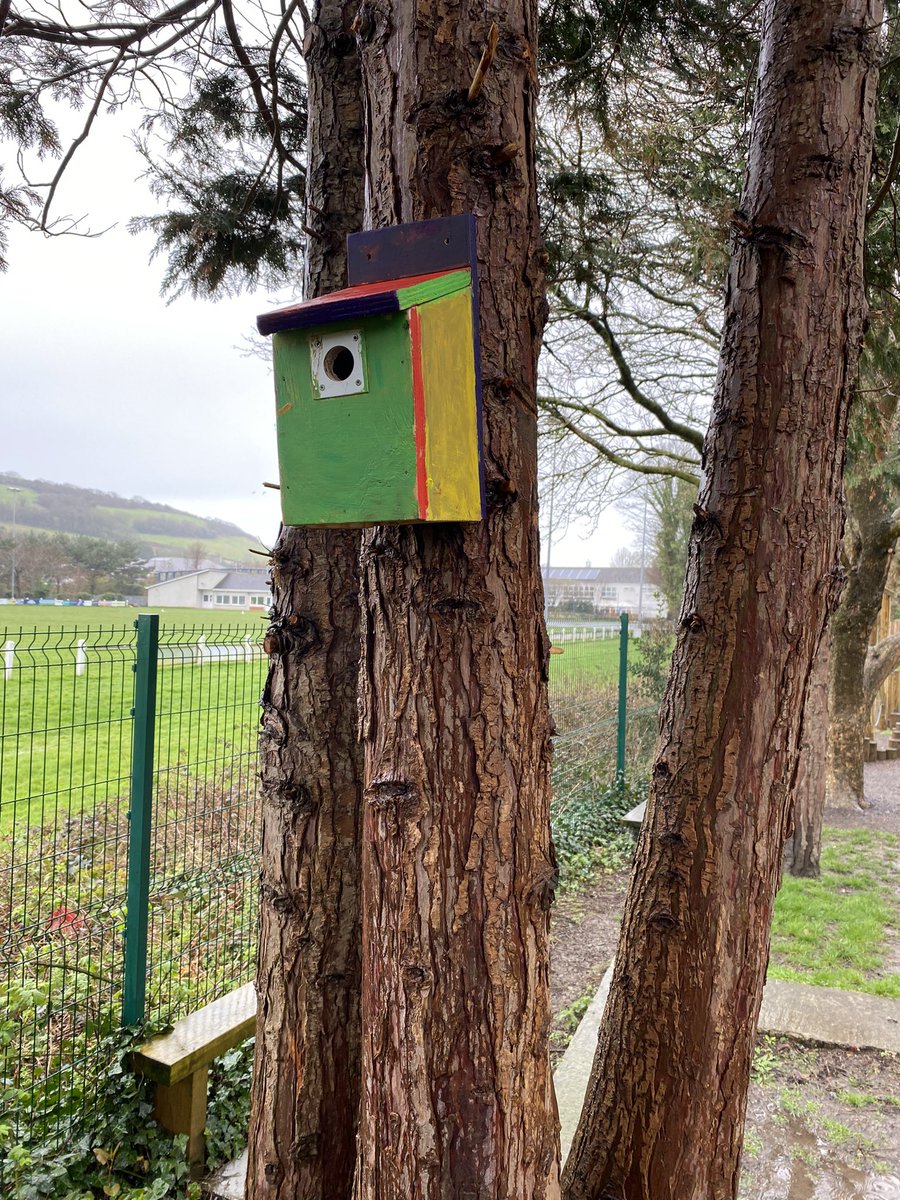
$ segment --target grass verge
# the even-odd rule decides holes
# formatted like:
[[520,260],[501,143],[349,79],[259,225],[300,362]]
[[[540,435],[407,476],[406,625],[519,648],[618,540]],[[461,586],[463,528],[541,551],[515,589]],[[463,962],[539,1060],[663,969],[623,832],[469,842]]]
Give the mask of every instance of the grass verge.
[[900,997],[900,974],[892,968],[891,953],[900,936],[900,837],[861,830],[841,830],[824,829],[820,879],[801,879],[786,875],[775,905],[769,977],[891,997]]

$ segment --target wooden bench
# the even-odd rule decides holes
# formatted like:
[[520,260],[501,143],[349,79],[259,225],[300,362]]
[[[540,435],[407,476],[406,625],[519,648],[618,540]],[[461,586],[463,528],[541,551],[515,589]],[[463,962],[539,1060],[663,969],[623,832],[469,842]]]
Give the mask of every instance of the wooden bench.
[[646,807],[646,801],[643,801],[632,809],[627,813],[619,818],[620,822],[630,828],[636,839],[638,835],[644,818]]
[[193,1179],[202,1175],[205,1159],[205,1134],[209,1064],[216,1058],[255,1033],[257,1009],[255,986],[249,983],[178,1021],[169,1032],[152,1039],[132,1054],[132,1068],[156,1084],[154,1109],[156,1120],[171,1133],[188,1135],[187,1151]]

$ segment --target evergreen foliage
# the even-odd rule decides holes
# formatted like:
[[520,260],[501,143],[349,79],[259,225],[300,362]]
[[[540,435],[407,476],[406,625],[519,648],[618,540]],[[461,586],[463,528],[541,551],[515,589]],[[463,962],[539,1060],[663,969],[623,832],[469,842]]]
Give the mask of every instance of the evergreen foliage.
[[[151,228],[157,235],[157,251],[169,256],[164,288],[211,296],[246,285],[281,278],[302,249],[301,208],[305,170],[306,103],[297,23],[305,5],[293,0],[284,7],[248,0],[237,12],[231,0],[189,0],[169,8],[160,3],[135,6],[127,0],[96,0],[81,6],[83,22],[61,7],[49,18],[12,5],[0,20],[0,134],[19,149],[22,183],[0,186],[0,222],[15,220],[48,233],[83,232],[82,223],[55,216],[56,191],[70,161],[100,113],[129,106],[142,121],[139,139],[153,189],[166,206],[163,213],[134,219],[134,228]],[[34,165],[46,157],[59,163],[49,183],[30,185]],[[72,133],[64,109],[84,114],[81,128]]]

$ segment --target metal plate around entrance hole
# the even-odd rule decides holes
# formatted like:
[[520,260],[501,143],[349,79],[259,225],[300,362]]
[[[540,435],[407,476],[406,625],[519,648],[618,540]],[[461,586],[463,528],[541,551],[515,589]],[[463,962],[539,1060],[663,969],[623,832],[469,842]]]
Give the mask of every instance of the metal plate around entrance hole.
[[364,340],[360,330],[354,329],[331,333],[315,333],[309,340],[312,378],[314,387],[320,398],[335,398],[367,392],[367,385]]

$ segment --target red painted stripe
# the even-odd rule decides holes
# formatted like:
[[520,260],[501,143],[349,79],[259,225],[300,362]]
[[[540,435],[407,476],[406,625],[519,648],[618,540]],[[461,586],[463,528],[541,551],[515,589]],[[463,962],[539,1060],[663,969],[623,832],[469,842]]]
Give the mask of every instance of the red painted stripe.
[[411,340],[414,411],[414,424],[416,459],[417,495],[420,520],[427,520],[428,495],[425,450],[426,426],[425,400],[421,350],[421,329],[418,309],[414,307],[409,311]]

